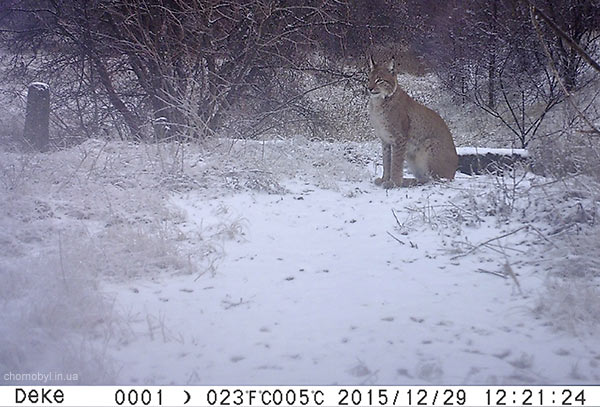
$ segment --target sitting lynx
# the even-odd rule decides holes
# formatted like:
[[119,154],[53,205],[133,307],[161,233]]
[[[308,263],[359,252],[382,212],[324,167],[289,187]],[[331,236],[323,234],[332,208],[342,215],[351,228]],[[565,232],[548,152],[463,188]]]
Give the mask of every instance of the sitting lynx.
[[371,121],[377,135],[382,140],[383,152],[383,176],[375,180],[376,185],[382,185],[386,188],[405,186],[409,184],[403,181],[403,166],[404,159],[420,184],[432,177],[436,179],[442,178],[453,179],[458,165],[458,158],[453,140],[447,125],[437,113],[413,100],[408,94],[398,87],[393,58],[389,64],[376,65],[372,57],[369,57],[370,70],[368,88],[370,93],[369,110]]

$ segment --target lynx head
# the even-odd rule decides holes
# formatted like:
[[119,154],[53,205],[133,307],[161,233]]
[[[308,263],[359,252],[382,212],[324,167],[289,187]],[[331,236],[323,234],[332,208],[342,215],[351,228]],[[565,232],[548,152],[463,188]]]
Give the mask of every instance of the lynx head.
[[372,56],[369,56],[369,65],[370,69],[368,81],[368,90],[372,98],[378,97],[382,98],[386,98],[394,94],[398,85],[396,76],[394,72],[394,58],[388,64],[375,64]]

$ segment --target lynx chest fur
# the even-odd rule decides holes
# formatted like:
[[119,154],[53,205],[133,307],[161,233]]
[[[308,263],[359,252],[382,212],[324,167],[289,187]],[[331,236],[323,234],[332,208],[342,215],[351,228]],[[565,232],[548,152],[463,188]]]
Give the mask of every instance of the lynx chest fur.
[[376,65],[370,57],[370,70],[368,88],[370,94],[369,111],[371,122],[377,135],[381,139],[383,148],[383,177],[375,180],[376,184],[387,187],[404,186],[403,169],[405,160],[419,183],[425,182],[431,178],[442,178],[453,179],[458,165],[458,159],[454,143],[447,125],[437,113],[413,100],[408,94],[398,87],[393,61],[384,65]]
[[390,144],[394,143],[395,140],[392,122],[393,117],[389,117],[389,107],[382,98],[371,98],[368,105],[370,118],[373,127],[377,136],[384,142]]

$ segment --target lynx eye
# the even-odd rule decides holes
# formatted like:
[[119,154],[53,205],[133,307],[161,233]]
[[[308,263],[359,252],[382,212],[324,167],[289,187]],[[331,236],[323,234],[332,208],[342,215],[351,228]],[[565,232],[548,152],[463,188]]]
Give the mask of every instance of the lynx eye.
[[380,78],[376,80],[375,83],[379,85],[385,83],[385,80],[384,80]]

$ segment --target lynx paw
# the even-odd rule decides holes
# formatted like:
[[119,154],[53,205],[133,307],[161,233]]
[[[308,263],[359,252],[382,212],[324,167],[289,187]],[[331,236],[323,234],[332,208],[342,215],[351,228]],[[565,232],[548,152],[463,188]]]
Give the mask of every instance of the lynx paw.
[[382,178],[376,178],[374,181],[375,185],[380,186],[381,186],[385,189],[390,189],[398,187],[403,185],[402,180],[400,184],[397,183],[390,179],[385,180]]
[[402,182],[402,187],[415,187],[424,184],[424,181],[422,180],[418,180],[414,178],[404,178]]
[[398,187],[400,185],[397,185],[394,181],[390,180],[387,180],[382,183],[383,188],[386,189],[390,189]]

